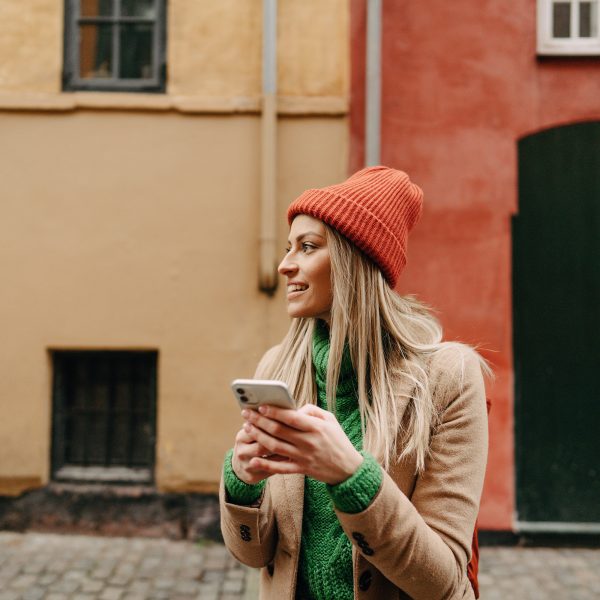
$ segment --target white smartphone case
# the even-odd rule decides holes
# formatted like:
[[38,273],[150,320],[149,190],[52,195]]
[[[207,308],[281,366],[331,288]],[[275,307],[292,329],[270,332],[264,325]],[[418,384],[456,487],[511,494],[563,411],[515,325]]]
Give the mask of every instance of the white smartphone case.
[[295,409],[295,403],[286,384],[280,381],[272,380],[236,379],[231,384],[232,390],[241,408],[251,408],[256,409],[261,405],[272,405],[284,408]]

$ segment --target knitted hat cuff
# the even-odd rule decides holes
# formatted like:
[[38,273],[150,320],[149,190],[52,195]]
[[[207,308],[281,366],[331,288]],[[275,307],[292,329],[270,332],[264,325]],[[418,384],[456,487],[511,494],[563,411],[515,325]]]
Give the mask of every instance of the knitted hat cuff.
[[[397,238],[384,222],[379,219],[372,211],[351,199],[325,189],[308,189],[298,197],[289,208],[287,216],[290,225],[295,217],[300,214],[306,214],[324,222],[346,237],[379,266],[384,276],[391,286],[395,285],[406,263],[404,248],[405,243]],[[369,244],[374,234],[377,238],[377,245]],[[418,213],[414,218],[418,218]]]

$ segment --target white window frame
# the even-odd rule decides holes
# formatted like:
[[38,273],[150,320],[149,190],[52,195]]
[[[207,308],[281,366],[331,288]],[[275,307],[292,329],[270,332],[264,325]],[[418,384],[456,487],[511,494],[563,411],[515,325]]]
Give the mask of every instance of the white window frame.
[[[537,55],[560,56],[600,56],[600,6],[597,6],[596,15],[596,33],[595,37],[582,38],[573,36],[569,38],[555,38],[552,34],[552,26],[553,0],[537,0]],[[579,0],[562,0],[571,2],[571,32],[578,32],[579,26]]]

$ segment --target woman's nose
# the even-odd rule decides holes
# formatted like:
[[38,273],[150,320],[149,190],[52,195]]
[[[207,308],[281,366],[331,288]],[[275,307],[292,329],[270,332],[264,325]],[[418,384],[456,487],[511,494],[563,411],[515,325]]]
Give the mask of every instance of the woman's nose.
[[289,254],[286,255],[281,262],[278,267],[278,272],[282,275],[287,275],[294,272],[297,268],[294,262],[289,259]]

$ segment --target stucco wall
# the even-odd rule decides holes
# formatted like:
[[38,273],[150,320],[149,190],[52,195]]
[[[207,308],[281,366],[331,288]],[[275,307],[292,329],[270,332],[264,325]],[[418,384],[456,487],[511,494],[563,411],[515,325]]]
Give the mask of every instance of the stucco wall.
[[[0,171],[2,198],[0,269],[4,281],[0,307],[4,343],[0,349],[0,412],[0,496],[43,485],[50,479],[51,414],[51,349],[155,349],[159,350],[156,481],[160,490],[215,490],[224,450],[231,445],[240,420],[228,383],[234,377],[251,376],[259,356],[281,337],[288,323],[281,291],[271,299],[258,291],[262,2],[255,0],[169,0],[167,28],[167,88],[165,94],[61,92],[64,0],[5,0],[0,5]],[[306,187],[337,182],[347,175],[347,113],[349,78],[348,28],[349,8],[344,0],[278,1],[279,146],[277,187],[280,248],[287,237],[284,209]]]
[[[168,0],[167,30],[168,94],[225,98],[233,95],[256,97],[261,92],[262,2],[255,0]],[[280,94],[292,96],[323,96],[346,97],[349,83],[347,31],[349,11],[345,0],[329,0],[325,3],[318,0],[279,0],[278,5],[278,65]],[[64,0],[3,0],[0,4],[0,94],[19,93],[56,93],[60,91],[63,53]]]
[[[224,450],[229,447],[242,419],[227,384],[235,377],[251,376],[261,354],[280,339],[288,324],[282,290],[272,299],[258,292],[257,276],[259,165],[259,120],[255,117],[201,117],[83,111],[69,115],[0,113],[0,178],[3,183],[3,217],[0,221],[0,266],[4,290],[0,304],[4,342],[0,348],[1,414],[0,493],[49,480],[51,402],[49,350],[76,348],[155,348],[159,350],[157,441],[157,479],[160,490],[214,490]],[[288,203],[307,186],[332,183],[346,176],[346,119],[306,119],[283,119],[279,134],[278,208],[280,247],[285,248],[287,229],[284,214]]]
[[63,25],[63,2],[59,0],[30,0],[25,3],[18,0],[4,0],[0,5],[0,93],[34,92],[38,93],[55,92],[60,89],[63,39],[62,35]]

